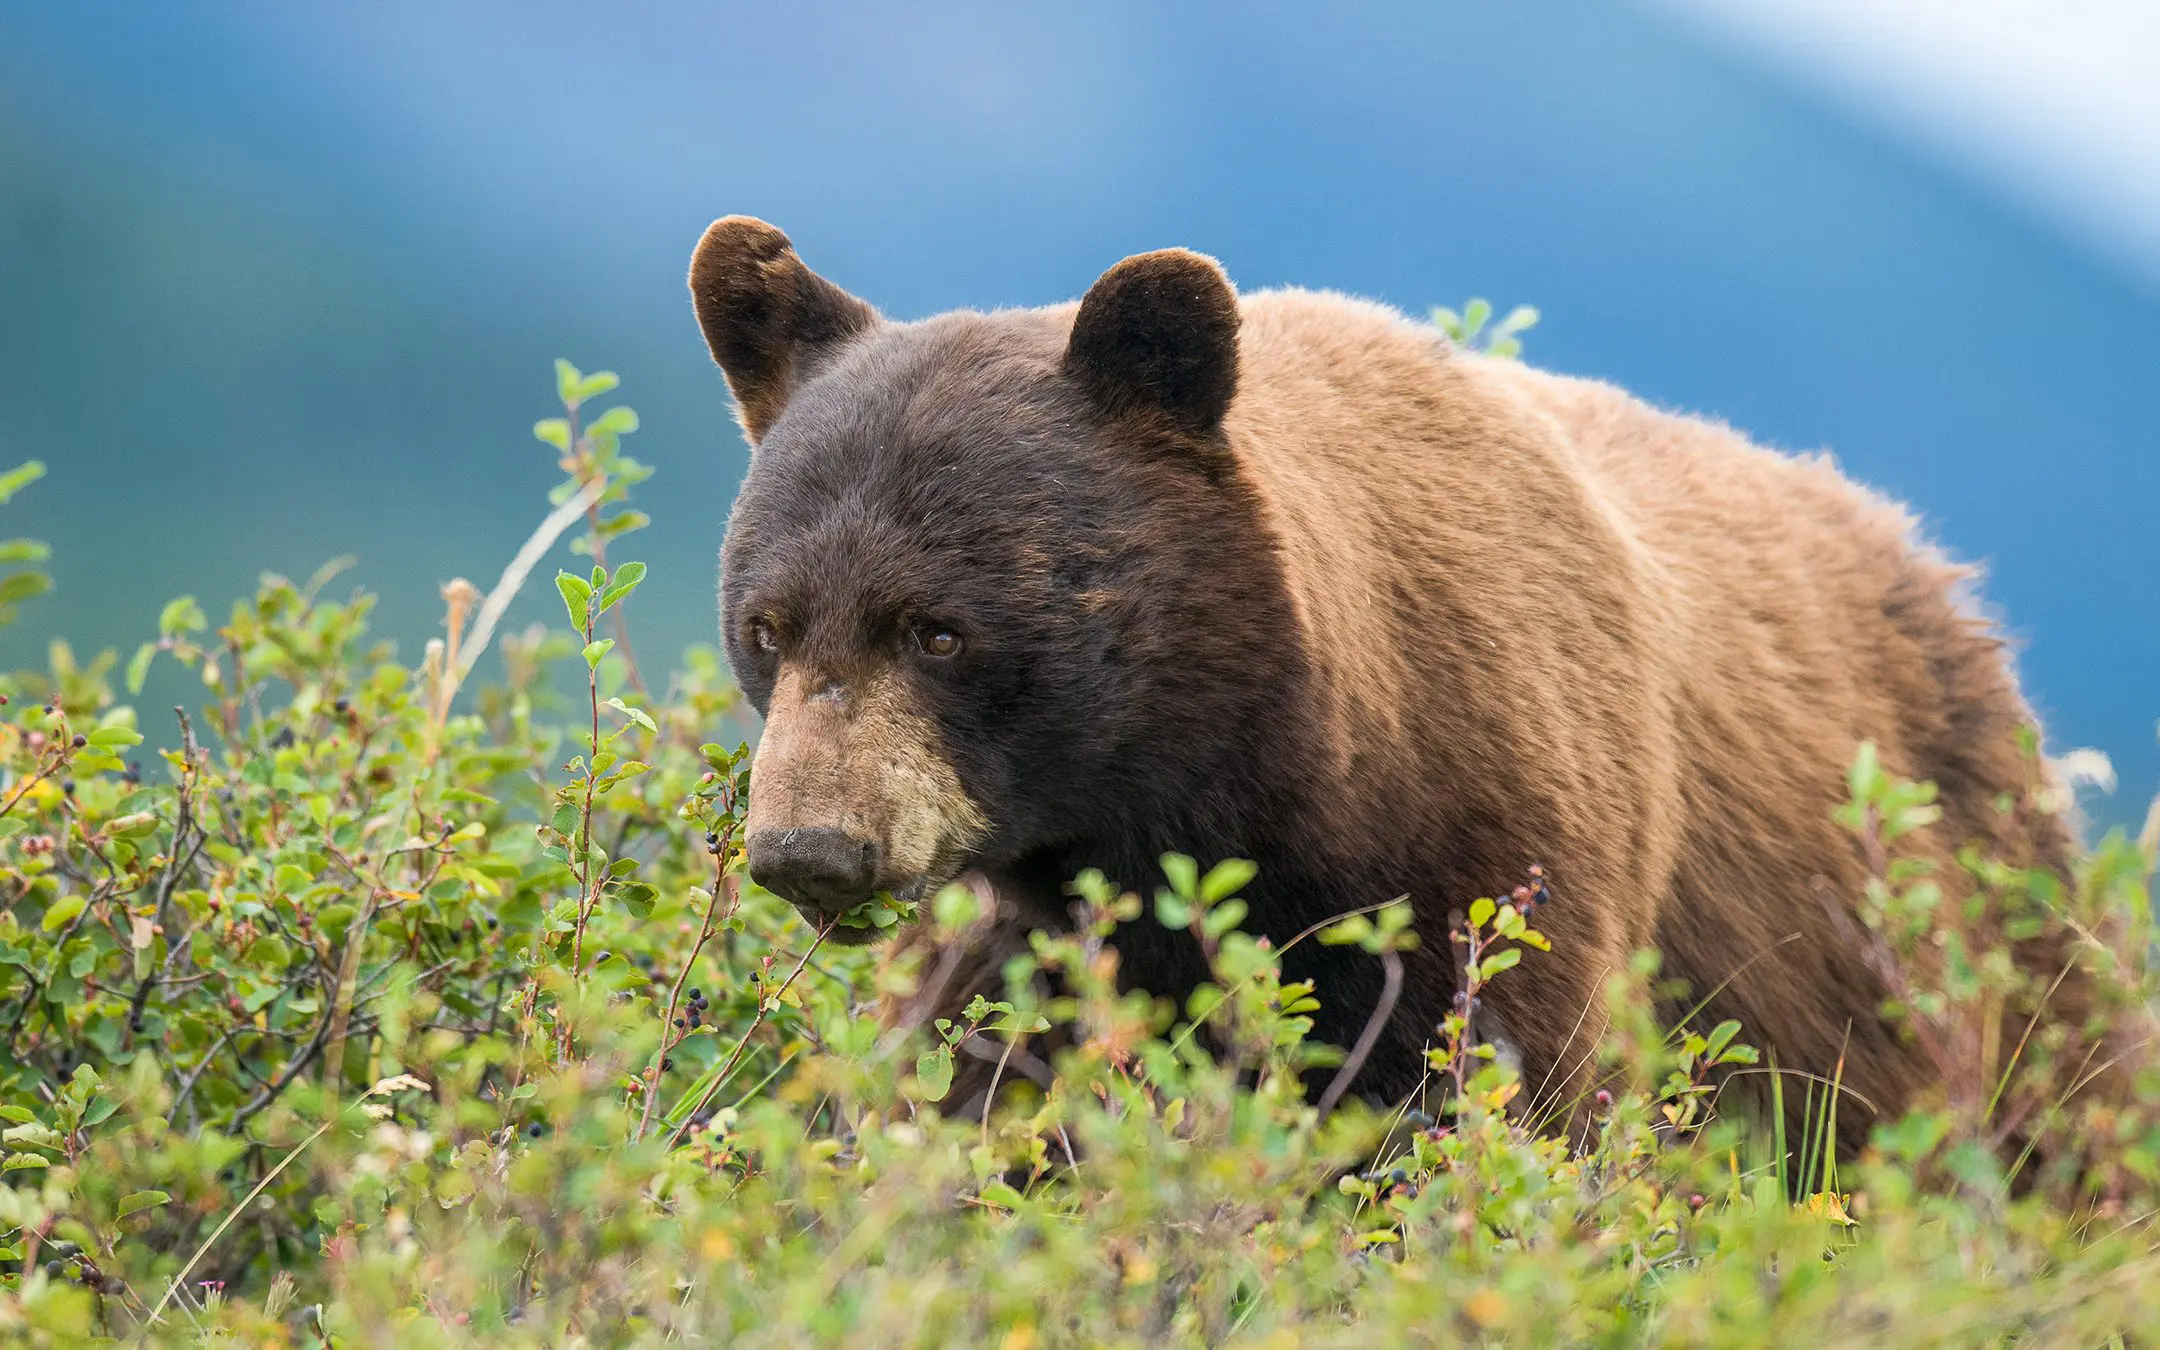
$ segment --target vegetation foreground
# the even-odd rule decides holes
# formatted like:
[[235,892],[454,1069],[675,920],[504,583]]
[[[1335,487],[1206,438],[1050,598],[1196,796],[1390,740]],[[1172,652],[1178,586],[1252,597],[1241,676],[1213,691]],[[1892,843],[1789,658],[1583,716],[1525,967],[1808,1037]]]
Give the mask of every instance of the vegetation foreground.
[[[11,1343],[340,1344],[1360,1345],[1406,1343],[2121,1345],[2160,1342],[2160,1073],[2147,1063],[2154,996],[2150,907],[2160,803],[2138,839],[2111,834],[2065,879],[1968,857],[1959,875],[1924,875],[1899,859],[1898,840],[1930,825],[1927,787],[1888,780],[1863,747],[1843,817],[1876,870],[1856,930],[1950,1087],[1843,1166],[1826,1150],[1841,1093],[1759,1059],[1737,1025],[1695,1026],[1648,954],[1609,988],[1615,1027],[1582,1149],[1535,1127],[1586,1104],[1549,1102],[1479,1042],[1475,990],[1540,954],[1541,881],[1467,907],[1459,1011],[1433,1030],[1431,1115],[1340,1094],[1342,1051],[1305,1041],[1311,992],[1280,980],[1276,950],[1239,932],[1244,864],[1165,858],[1166,888],[1144,898],[1096,875],[1075,881],[1076,927],[1007,967],[1009,999],[924,1027],[877,1014],[929,977],[921,950],[835,945],[741,872],[747,750],[710,741],[736,711],[718,656],[698,648],[666,675],[635,659],[622,609],[645,569],[606,555],[643,518],[622,503],[648,471],[621,453],[635,415],[590,408],[616,381],[561,367],[564,415],[535,427],[567,471],[547,519],[492,593],[451,582],[445,633],[411,666],[366,632],[370,598],[271,576],[220,625],[182,597],[124,670],[114,654],[6,677],[0,734],[0,1327]],[[1996,1062],[2004,1013],[2031,997],[2006,948],[2046,924],[2075,932],[2138,1074],[2134,1103],[2088,1104],[2069,1090],[2103,1065],[2049,1066],[2044,1045]],[[1135,918],[1194,930],[1215,976],[1181,1008],[1117,991],[1110,929]],[[569,622],[500,637],[501,684],[465,687],[509,599],[561,534],[579,528],[591,573],[556,577]],[[1408,937],[1400,904],[1375,906],[1305,940],[1359,944],[1385,963]],[[168,661],[199,676],[208,706],[153,718],[122,701]],[[960,1056],[988,1058],[1006,1088],[987,1120],[953,1118],[945,1097]],[[0,543],[0,608],[37,594],[40,544]],[[954,886],[917,918],[959,942],[983,906]],[[2040,775],[2017,811],[2066,808]],[[1441,319],[1474,341],[1484,309]],[[0,502],[36,478],[30,466],[0,479]],[[887,927],[909,918],[889,906],[854,919]],[[1505,353],[1522,311],[1485,336]]]

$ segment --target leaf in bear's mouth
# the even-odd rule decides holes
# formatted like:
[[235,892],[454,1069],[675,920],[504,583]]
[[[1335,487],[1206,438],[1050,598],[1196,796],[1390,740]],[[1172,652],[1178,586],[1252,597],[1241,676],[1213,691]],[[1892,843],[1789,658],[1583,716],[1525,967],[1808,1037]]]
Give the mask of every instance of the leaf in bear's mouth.
[[873,893],[870,899],[835,917],[835,926],[856,929],[885,929],[893,927],[903,920],[910,920],[915,917],[918,907],[914,902],[899,900],[889,891],[882,890]]

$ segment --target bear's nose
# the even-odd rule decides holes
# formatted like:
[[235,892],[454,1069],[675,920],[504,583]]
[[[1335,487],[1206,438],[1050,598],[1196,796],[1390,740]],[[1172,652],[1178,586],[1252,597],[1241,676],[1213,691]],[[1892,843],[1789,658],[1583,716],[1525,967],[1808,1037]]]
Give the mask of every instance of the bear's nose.
[[757,884],[795,903],[838,913],[869,899],[879,860],[878,844],[829,827],[805,827],[763,830],[749,836],[746,853],[750,873]]

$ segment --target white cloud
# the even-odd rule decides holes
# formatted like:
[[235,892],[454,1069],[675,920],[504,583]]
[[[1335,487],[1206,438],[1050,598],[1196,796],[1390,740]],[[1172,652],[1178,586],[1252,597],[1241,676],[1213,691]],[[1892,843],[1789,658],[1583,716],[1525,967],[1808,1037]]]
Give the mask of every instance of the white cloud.
[[2160,283],[2160,3],[2155,0],[1653,0],[1656,4],[1716,36],[1779,66],[1916,139],[2053,222]]

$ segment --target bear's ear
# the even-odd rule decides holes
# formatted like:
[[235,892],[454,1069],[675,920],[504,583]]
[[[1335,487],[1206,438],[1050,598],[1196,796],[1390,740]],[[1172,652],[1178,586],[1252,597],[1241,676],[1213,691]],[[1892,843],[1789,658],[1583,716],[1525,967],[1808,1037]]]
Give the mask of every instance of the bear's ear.
[[805,366],[821,352],[869,329],[879,318],[872,307],[810,271],[798,257],[786,235],[768,223],[746,216],[731,216],[715,221],[705,232],[690,261],[689,286],[698,320],[711,352],[735,396],[742,425],[753,444],[761,439],[782,411]]
[[1239,313],[1235,293],[1221,268],[1211,258],[1183,249],[1169,249],[1129,257],[1102,275],[1082,299],[1063,359],[1065,371],[1084,387],[1099,407],[1113,415],[1152,411],[1186,433],[1205,434],[1217,429],[1236,392]]

